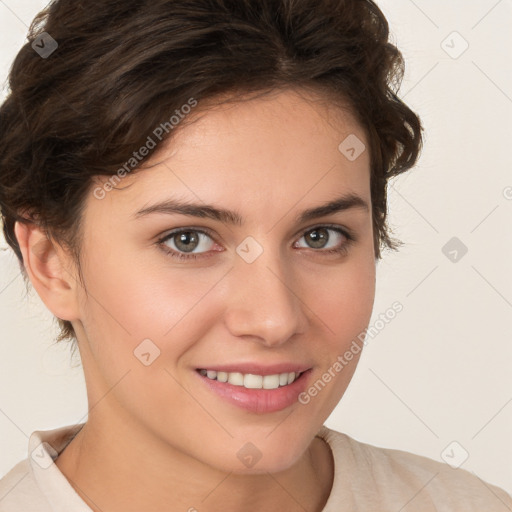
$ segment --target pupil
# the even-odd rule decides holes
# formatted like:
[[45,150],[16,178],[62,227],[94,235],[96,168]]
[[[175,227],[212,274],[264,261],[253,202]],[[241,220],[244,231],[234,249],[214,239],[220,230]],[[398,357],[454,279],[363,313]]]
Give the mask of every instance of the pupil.
[[176,246],[181,250],[186,252],[190,252],[194,250],[200,238],[195,233],[191,232],[183,232],[176,236],[178,237],[175,240]]
[[320,228],[322,229],[317,229],[310,231],[308,235],[312,243],[311,247],[318,248],[322,248],[327,242],[329,238],[328,231],[324,228]]

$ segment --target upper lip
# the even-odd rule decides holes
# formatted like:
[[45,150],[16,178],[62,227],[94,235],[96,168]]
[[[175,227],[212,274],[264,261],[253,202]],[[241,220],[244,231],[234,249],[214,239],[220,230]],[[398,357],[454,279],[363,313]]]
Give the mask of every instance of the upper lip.
[[297,363],[282,363],[269,365],[265,365],[256,363],[234,363],[232,364],[222,364],[218,365],[214,364],[198,367],[197,370],[202,369],[220,372],[233,373],[238,372],[244,374],[262,375],[262,376],[293,372],[297,373],[301,373],[311,368],[311,366]]

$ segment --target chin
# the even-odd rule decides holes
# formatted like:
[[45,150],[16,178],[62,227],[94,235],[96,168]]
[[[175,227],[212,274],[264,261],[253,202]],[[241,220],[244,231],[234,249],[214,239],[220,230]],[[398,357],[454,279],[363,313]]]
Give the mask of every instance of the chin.
[[248,441],[235,449],[235,457],[228,457],[226,452],[215,459],[215,467],[223,471],[239,475],[253,475],[282,472],[287,470],[299,461],[307,448],[302,452],[299,447],[293,447],[284,443],[281,445],[282,449],[277,449],[268,445],[263,448],[259,449],[253,444]]

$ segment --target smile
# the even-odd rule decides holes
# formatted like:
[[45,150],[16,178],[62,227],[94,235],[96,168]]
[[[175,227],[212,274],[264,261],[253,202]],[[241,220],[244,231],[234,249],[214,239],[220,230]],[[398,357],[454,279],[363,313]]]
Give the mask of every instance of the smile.
[[198,369],[200,374],[212,380],[216,380],[220,382],[242,387],[249,389],[275,389],[289,385],[299,378],[302,373],[296,372],[286,372],[278,374],[268,375],[245,374],[238,372],[225,372],[212,370]]

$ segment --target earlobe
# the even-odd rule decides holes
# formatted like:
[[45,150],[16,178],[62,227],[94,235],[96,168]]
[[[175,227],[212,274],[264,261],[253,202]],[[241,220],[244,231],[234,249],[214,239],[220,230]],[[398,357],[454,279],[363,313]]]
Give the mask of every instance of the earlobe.
[[75,275],[71,272],[70,257],[62,248],[50,240],[46,233],[33,223],[26,223],[16,222],[14,230],[23,258],[24,267],[33,286],[44,303],[52,313],[60,319],[72,321],[78,319],[77,294],[79,284]]

